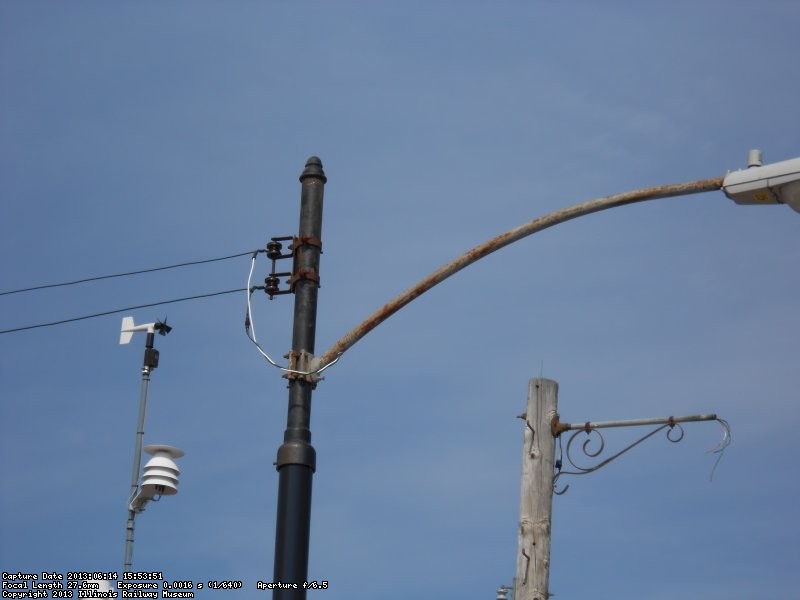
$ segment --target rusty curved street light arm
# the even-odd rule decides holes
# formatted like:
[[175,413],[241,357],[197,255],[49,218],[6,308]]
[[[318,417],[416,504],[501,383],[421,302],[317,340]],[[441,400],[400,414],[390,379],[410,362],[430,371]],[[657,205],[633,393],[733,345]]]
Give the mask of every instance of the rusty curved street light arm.
[[598,198],[550,213],[501,234],[475,247],[434,271],[377,310],[338,340],[316,360],[317,364],[326,365],[335,360],[381,323],[412,301],[452,275],[493,252],[535,233],[561,223],[586,215],[608,209],[635,203],[663,198],[682,196],[718,190],[723,187],[723,177],[645,188]]

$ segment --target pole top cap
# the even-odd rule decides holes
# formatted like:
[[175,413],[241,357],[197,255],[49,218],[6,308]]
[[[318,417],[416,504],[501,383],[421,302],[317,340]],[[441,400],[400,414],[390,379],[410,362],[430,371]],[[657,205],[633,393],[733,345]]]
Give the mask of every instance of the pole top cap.
[[313,177],[321,179],[323,183],[327,182],[327,178],[324,173],[321,160],[316,156],[311,156],[307,161],[304,170],[299,178],[301,182],[308,178]]

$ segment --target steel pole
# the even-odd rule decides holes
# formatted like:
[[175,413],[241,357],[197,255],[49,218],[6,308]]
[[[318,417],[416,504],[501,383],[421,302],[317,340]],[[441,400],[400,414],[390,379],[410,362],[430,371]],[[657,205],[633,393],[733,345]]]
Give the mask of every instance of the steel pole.
[[[304,376],[291,372],[287,374],[289,391],[287,425],[284,435],[284,442],[278,450],[276,465],[279,475],[279,481],[273,582],[298,586],[273,589],[273,600],[299,600],[307,598],[303,585],[307,579],[309,544],[312,479],[316,466],[316,453],[311,444],[310,419],[312,391],[315,386],[314,376]],[[313,355],[315,338],[324,185],[327,180],[319,157],[310,157],[300,178],[302,182],[299,233],[292,245],[294,260],[291,283],[295,296],[292,351],[290,357],[290,366],[299,371],[308,371],[308,362]]]

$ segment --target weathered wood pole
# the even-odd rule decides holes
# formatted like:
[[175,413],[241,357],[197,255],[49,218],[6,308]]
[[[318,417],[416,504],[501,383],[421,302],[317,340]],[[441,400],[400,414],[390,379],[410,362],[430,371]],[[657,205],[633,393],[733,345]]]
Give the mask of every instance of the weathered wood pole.
[[551,430],[551,423],[557,412],[558,382],[546,379],[537,378],[529,381],[529,388],[524,430],[519,531],[514,600],[548,600],[551,536],[551,520],[555,447],[555,439]]

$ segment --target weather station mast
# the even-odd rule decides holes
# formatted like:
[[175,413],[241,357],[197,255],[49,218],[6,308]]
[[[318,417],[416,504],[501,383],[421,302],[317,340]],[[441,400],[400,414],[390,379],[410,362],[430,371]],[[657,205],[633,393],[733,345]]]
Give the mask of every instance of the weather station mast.
[[[151,371],[159,366],[159,351],[154,348],[155,333],[165,337],[172,329],[165,320],[145,324],[135,325],[133,317],[123,317],[119,344],[124,345],[130,343],[134,333],[143,331],[147,333],[141,376],[141,390],[133,460],[133,464],[126,530],[126,536],[124,562],[124,571],[130,571],[132,566],[135,520],[137,514],[144,511],[147,504],[151,501],[158,501],[164,496],[177,494],[180,469],[174,461],[184,455],[183,451],[172,446],[160,444],[152,444],[143,448],[144,428]],[[144,467],[141,488],[139,484],[142,455],[143,450],[152,456]]]

